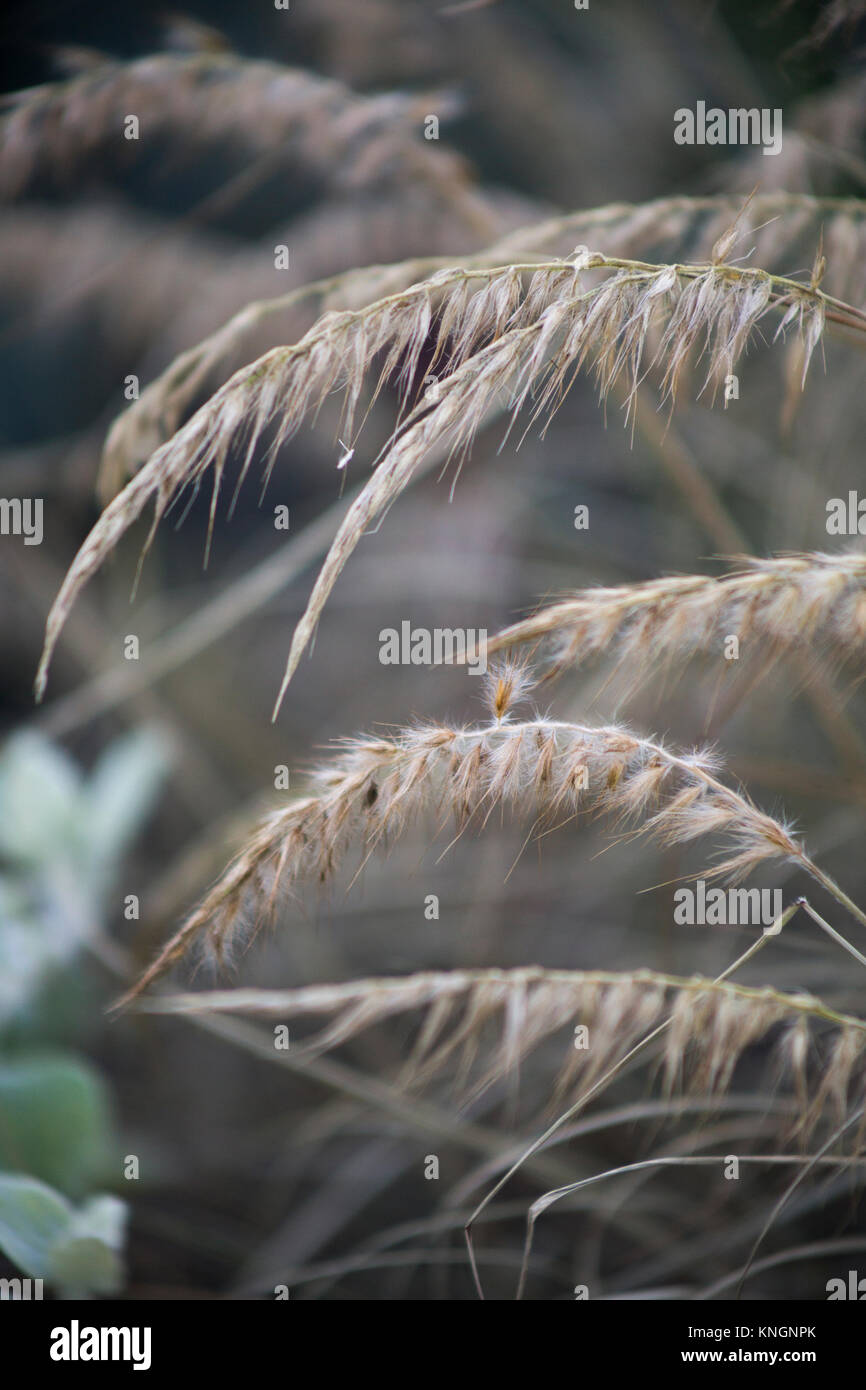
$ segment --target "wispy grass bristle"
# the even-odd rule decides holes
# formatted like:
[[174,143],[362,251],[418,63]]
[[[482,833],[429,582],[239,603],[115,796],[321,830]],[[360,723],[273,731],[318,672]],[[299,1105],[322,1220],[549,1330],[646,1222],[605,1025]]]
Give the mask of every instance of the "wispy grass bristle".
[[[668,1095],[689,1090],[716,1097],[728,1090],[740,1059],[755,1044],[766,1041],[773,1047],[775,1082],[791,1087],[798,1101],[794,1127],[806,1139],[827,1109],[838,1119],[847,1114],[856,1086],[862,1086],[866,1041],[866,1023],[836,1011],[815,997],[695,977],[685,979],[656,972],[567,971],[527,967],[512,970],[461,970],[421,973],[399,978],[371,978],[292,989],[254,989],[154,995],[140,1001],[139,1008],[156,1014],[239,1014],[284,1020],[326,1019],[323,1029],[294,1042],[299,1056],[316,1056],[345,1044],[367,1029],[404,1014],[420,1014],[415,1044],[401,1070],[400,1085],[419,1087],[443,1076],[462,1078],[460,1098],[465,1102],[498,1082],[510,1079],[533,1051],[559,1036],[563,1044],[560,1060],[548,1049],[556,1073],[552,1091],[558,1106],[597,1080],[663,1021],[668,1021],[661,1061],[662,1080]],[[578,1025],[587,1029],[588,1047],[577,1049],[573,1039]]]
[[718,577],[699,575],[665,577],[638,584],[584,590],[547,606],[490,638],[486,648],[491,654],[524,646],[532,647],[542,678],[550,679],[571,668],[581,668],[603,653],[612,654],[632,690],[649,679],[659,666],[682,668],[696,653],[712,653],[722,662],[725,643],[736,637],[738,663],[756,663],[766,668],[783,653],[796,649],[835,659],[860,655],[866,642],[866,556],[858,550],[836,554],[808,553],[765,559],[742,557],[731,572]]
[[603,815],[628,834],[647,834],[664,844],[686,844],[709,835],[725,847],[720,856],[699,871],[706,877],[737,881],[772,860],[794,863],[850,908],[850,901],[811,859],[789,826],[757,808],[746,795],[719,780],[717,758],[707,749],[683,755],[619,726],[591,727],[543,718],[462,728],[441,724],[418,725],[386,738],[348,740],[340,754],[312,776],[312,794],[295,800],[266,818],[253,833],[239,856],[150,966],[129,996],[134,998],[197,946],[206,943],[220,961],[227,957],[245,924],[261,925],[286,893],[304,883],[321,883],[332,876],[352,846],[360,851],[362,865],[373,852],[388,849],[425,808],[453,821],[459,834],[485,825],[495,807],[511,807],[538,831],[579,817]]
[[[207,472],[212,472],[213,516],[230,449],[244,441],[239,484],[252,464],[258,438],[276,415],[278,424],[265,469],[266,482],[277,450],[337,387],[344,395],[343,437],[352,443],[354,417],[367,364],[386,353],[377,390],[398,367],[405,405],[433,319],[452,294],[465,295],[468,281],[480,281],[479,299],[456,341],[462,359],[404,418],[377,459],[373,474],[341,525],[294,635],[276,708],[311,638],[327,597],[359,539],[410,482],[420,462],[434,446],[446,440],[453,456],[464,457],[482,420],[497,401],[505,401],[513,418],[531,399],[534,420],[548,421],[577,372],[591,363],[603,401],[624,375],[630,395],[651,365],[660,368],[662,396],[673,400],[687,361],[694,353],[704,362],[704,387],[730,373],[754,329],[771,309],[794,309],[806,367],[828,314],[849,326],[866,327],[866,314],[830,300],[820,290],[755,269],[729,265],[659,266],[608,257],[579,247],[567,263],[448,271],[359,311],[328,314],[294,347],[278,348],[234,375],[150,461],[109,505],[76,556],[49,615],[36,688],[41,697],[53,648],[77,593],[152,499],[157,523],[184,488],[198,488]],[[511,310],[516,270],[531,274],[529,294]],[[644,361],[649,330],[660,319],[661,339],[649,362]],[[596,284],[584,285],[583,276],[595,272]]]

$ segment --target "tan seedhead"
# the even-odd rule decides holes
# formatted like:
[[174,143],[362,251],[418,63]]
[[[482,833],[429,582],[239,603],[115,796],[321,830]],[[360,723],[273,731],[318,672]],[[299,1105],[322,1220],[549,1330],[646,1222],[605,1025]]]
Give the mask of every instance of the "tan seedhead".
[[[668,1094],[689,1089],[717,1097],[729,1087],[737,1065],[746,1050],[765,1039],[773,1041],[776,1080],[791,1086],[797,1099],[796,1128],[805,1138],[829,1104],[836,1116],[845,1117],[855,1085],[861,1083],[866,1052],[866,1023],[834,1010],[812,996],[693,977],[689,980],[653,972],[566,971],[527,967],[511,970],[493,969],[420,973],[401,978],[372,978],[286,990],[242,989],[150,996],[139,1005],[148,1012],[174,1014],[233,1013],[284,1020],[325,1019],[323,1029],[293,1042],[296,1057],[317,1055],[343,1045],[368,1028],[405,1014],[419,1014],[414,1045],[398,1080],[416,1088],[444,1075],[456,1084],[462,1100],[468,1102],[496,1082],[514,1080],[519,1066],[543,1044],[560,1037],[559,1061],[551,1044],[546,1053],[557,1077],[549,1102],[559,1105],[594,1084],[662,1023],[666,1023],[660,1070]],[[587,1046],[575,1046],[575,1028],[585,1027]]]
[[340,437],[354,444],[354,422],[370,363],[382,363],[374,393],[388,380],[398,380],[404,407],[408,409],[424,347],[433,344],[433,365],[444,373],[403,417],[376,462],[372,476],[346,513],[295,632],[275,713],[336,580],[363,533],[377,521],[407,485],[432,449],[446,444],[450,455],[463,458],[487,413],[503,402],[514,417],[531,402],[531,421],[548,422],[580,369],[592,366],[602,400],[624,378],[628,403],[644,375],[651,369],[659,373],[663,397],[673,400],[687,362],[696,357],[705,367],[704,389],[730,373],[754,330],[769,311],[784,310],[780,326],[796,329],[803,344],[803,374],[828,318],[863,329],[866,315],[827,297],[822,291],[757,269],[726,265],[655,265],[609,257],[579,247],[567,261],[442,271],[420,284],[357,311],[326,314],[296,346],[275,349],[237,373],[161,448],[108,506],[76,556],[49,615],[36,689],[41,698],[53,649],[77,593],[153,498],[155,507],[154,527],[185,488],[197,488],[212,471],[211,527],[229,451],[243,443],[237,488],[251,467],[260,435],[275,417],[279,421],[263,475],[266,483],[279,446],[339,388],[345,403]]
[[593,727],[542,718],[513,723],[498,718],[488,725],[464,728],[424,723],[384,737],[347,740],[340,754],[312,776],[312,795],[294,800],[262,821],[239,856],[155,959],[128,997],[135,997],[198,944],[206,944],[220,962],[226,959],[243,924],[255,929],[273,916],[280,898],[302,884],[327,881],[353,845],[360,851],[362,866],[374,852],[390,847],[422,810],[432,810],[440,820],[452,817],[458,834],[485,826],[496,807],[511,808],[539,832],[579,817],[607,816],[627,835],[646,834],[665,844],[684,844],[709,835],[723,844],[724,852],[701,874],[737,881],[768,860],[790,861],[812,876],[863,923],[866,917],[808,855],[785,823],[763,813],[744,794],[719,781],[716,759],[707,751],[679,755],[620,726]]
[[489,667],[484,678],[486,702],[491,716],[498,723],[509,720],[514,707],[525,701],[532,690],[535,683],[534,675],[525,663],[514,660],[500,660]]
[[726,258],[741,264],[750,263],[773,269],[809,263],[822,236],[827,260],[826,287],[830,293],[857,305],[866,297],[866,210],[860,198],[819,197],[807,192],[758,191],[745,202],[740,192],[700,196],[674,196],[637,204],[621,203],[560,215],[509,234],[498,243],[498,250],[510,253],[510,259],[522,259],[525,253],[567,256],[576,243],[603,244],[610,255],[701,264],[716,259],[712,251],[731,234],[732,255]]
[[[0,126],[0,195],[7,201],[32,194],[35,189],[64,189],[124,172],[138,156],[145,163],[154,149],[181,146],[188,162],[203,152],[224,149],[248,177],[286,171],[306,180],[312,177],[332,187],[361,189],[401,178],[425,179],[441,197],[457,196],[466,181],[462,161],[452,152],[424,141],[418,127],[430,100],[439,97],[443,114],[454,109],[454,99],[447,94],[388,92],[360,96],[345,85],[302,70],[227,54],[192,54],[157,54],[126,63],[107,58],[67,80],[34,87],[8,98]],[[121,138],[129,113],[137,114],[141,129],[136,142]]]
[[733,636],[738,640],[738,660],[767,667],[781,654],[798,647],[835,658],[861,654],[866,642],[866,555],[859,553],[826,554],[814,553],[767,559],[743,558],[731,573],[721,576],[675,576],[622,587],[589,589],[564,598],[495,635],[487,644],[489,654],[526,644],[539,649],[542,675],[549,679],[605,653],[613,654],[633,689],[647,680],[658,666],[682,666],[698,652],[712,653],[722,660],[725,643]]
[[[726,194],[699,198],[669,198],[638,205],[620,203],[552,219],[510,233],[488,250],[461,258],[463,270],[511,261],[519,264],[569,255],[576,244],[604,240],[609,255],[630,256],[658,251],[688,263],[711,260],[711,249],[732,227],[758,265],[789,264],[800,249],[822,241],[829,257],[830,292],[857,303],[866,296],[866,212],[858,199],[823,199],[801,194],[758,194],[743,209],[741,198]],[[223,371],[222,383],[243,360],[247,344],[262,325],[296,305],[319,306],[319,312],[361,309],[453,267],[453,258],[432,257],[389,265],[372,265],[331,276],[273,299],[251,302],[213,333],[177,357],[115,421],[106,439],[102,468],[102,495],[106,502],[139,465],[176,432],[212,374]]]

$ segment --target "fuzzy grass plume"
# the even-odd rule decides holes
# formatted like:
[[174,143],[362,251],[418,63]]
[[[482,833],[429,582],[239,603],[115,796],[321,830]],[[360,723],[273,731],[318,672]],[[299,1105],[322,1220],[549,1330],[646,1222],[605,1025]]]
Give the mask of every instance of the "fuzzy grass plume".
[[[499,1081],[513,1079],[522,1062],[548,1039],[563,1034],[563,1055],[550,1103],[565,1102],[576,1088],[592,1085],[663,1021],[668,1023],[660,1065],[667,1093],[689,1089],[716,1097],[728,1088],[740,1058],[749,1047],[773,1034],[777,1079],[789,1083],[798,1099],[797,1129],[808,1135],[828,1103],[838,1119],[845,1116],[866,1055],[866,1022],[835,1010],[810,994],[788,994],[770,987],[757,988],[697,976],[687,979],[655,972],[568,971],[526,967],[512,970],[461,970],[420,973],[401,978],[371,978],[293,989],[239,989],[181,994],[158,994],[141,1001],[139,1008],[157,1014],[241,1014],[264,1019],[326,1020],[320,1031],[295,1043],[303,1056],[316,1056],[345,1044],[368,1028],[404,1014],[421,1014],[413,1045],[399,1078],[401,1086],[420,1087],[445,1074],[456,1080],[465,1103]],[[593,1043],[588,1049],[574,1047],[574,1025],[586,1025]],[[815,1085],[814,1066],[820,1057],[820,1081]]]
[[[592,253],[580,246],[568,261],[449,270],[360,310],[326,314],[296,346],[274,349],[237,373],[161,448],[108,506],[76,556],[49,614],[36,688],[41,698],[53,649],[76,595],[152,499],[155,510],[153,528],[185,489],[197,490],[208,472],[212,474],[211,526],[230,450],[244,443],[237,488],[252,465],[258,439],[273,419],[278,422],[263,476],[266,484],[278,449],[335,389],[343,392],[342,438],[354,443],[354,422],[370,364],[383,363],[373,393],[396,378],[405,409],[370,478],[341,524],[293,637],[275,715],[336,580],[363,533],[376,522],[409,483],[430,449],[446,443],[452,456],[463,457],[487,412],[502,403],[514,418],[529,403],[532,422],[548,423],[579,370],[592,366],[603,402],[623,378],[629,402],[647,371],[656,370],[663,399],[673,403],[687,363],[699,358],[705,370],[704,391],[730,372],[767,313],[779,313],[776,336],[791,328],[802,341],[802,379],[827,320],[863,331],[866,314],[822,293],[819,283],[824,269],[819,256],[809,285],[725,262],[737,234],[733,228],[717,244],[709,265],[656,265]],[[442,373],[409,410],[423,349],[433,343],[431,374]]]
[[612,653],[633,687],[647,680],[659,665],[683,664],[698,652],[722,652],[724,641],[736,636],[741,658],[769,666],[776,657],[794,648],[862,659],[866,637],[866,555],[854,552],[841,554],[809,553],[765,559],[742,557],[736,569],[719,577],[695,575],[665,577],[638,584],[584,590],[538,610],[535,614],[503,630],[487,643],[489,654],[524,645],[543,654],[544,677],[550,679],[603,653]]
[[[620,203],[550,219],[505,235],[492,249],[462,258],[462,268],[484,267],[499,258],[520,263],[569,255],[575,244],[603,240],[610,256],[666,256],[696,262],[707,261],[720,238],[734,225],[759,265],[772,265],[790,259],[822,238],[828,263],[826,273],[827,288],[846,299],[858,302],[866,292],[863,269],[866,258],[866,211],[859,200],[758,193],[742,208],[742,199],[728,195],[664,198],[645,204]],[[319,304],[321,312],[364,308],[453,267],[453,258],[441,256],[352,270],[310,284],[273,299],[248,304],[212,334],[177,357],[114,422],[107,436],[102,463],[102,494],[107,502],[132,472],[177,431],[211,373],[223,369],[226,379],[253,332],[297,303]]]
[[361,867],[372,854],[391,845],[422,810],[431,810],[444,821],[452,818],[458,834],[486,824],[496,807],[511,808],[530,822],[530,833],[583,817],[611,817],[626,834],[648,834],[663,844],[684,844],[708,835],[721,841],[725,849],[705,873],[731,881],[742,879],[760,864],[777,859],[794,863],[818,882],[865,926],[866,917],[837,884],[814,863],[788,825],[762,812],[742,793],[719,780],[717,761],[707,750],[683,755],[619,726],[593,727],[538,717],[523,721],[511,720],[502,691],[511,678],[493,675],[490,696],[498,705],[493,723],[466,728],[431,723],[405,729],[388,738],[359,738],[347,741],[341,754],[312,777],[312,793],[264,818],[235,861],[162,950],[127,997],[135,998],[199,944],[206,944],[221,962],[230,953],[242,923],[260,924],[273,911],[280,896],[306,882],[326,882],[353,845],[361,851]]
[[[270,62],[249,60],[233,54],[160,54],[125,63],[105,58],[68,80],[31,88],[6,98],[0,126],[0,196],[4,201],[74,191],[122,178],[138,162],[146,171],[154,162],[154,154],[171,155],[175,169],[181,157],[188,164],[203,153],[217,153],[249,183],[250,173],[284,173],[300,191],[322,184],[353,191],[388,180],[426,178],[444,198],[450,185],[459,191],[466,183],[466,170],[455,153],[433,147],[421,137],[423,117],[432,99],[445,114],[455,110],[455,98],[448,94],[388,92],[370,96],[356,94],[340,82]],[[139,137],[132,141],[123,138],[124,123],[132,113],[139,119]]]

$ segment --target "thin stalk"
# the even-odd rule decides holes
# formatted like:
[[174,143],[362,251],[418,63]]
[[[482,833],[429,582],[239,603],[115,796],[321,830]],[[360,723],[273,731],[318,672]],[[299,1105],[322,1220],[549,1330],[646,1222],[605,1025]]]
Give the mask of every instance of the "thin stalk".
[[[483,1300],[484,1296],[475,1258],[472,1236],[472,1227],[482,1213],[525,1162],[537,1152],[635,1057],[668,1028],[674,1019],[672,1014],[653,1029],[610,1068],[537,1138],[510,1167],[476,1207],[466,1223],[464,1230],[473,1278],[479,1298]],[[799,909],[801,903],[793,902],[779,917],[768,935],[761,936],[713,982],[720,983],[755,956],[773,935],[777,935]]]

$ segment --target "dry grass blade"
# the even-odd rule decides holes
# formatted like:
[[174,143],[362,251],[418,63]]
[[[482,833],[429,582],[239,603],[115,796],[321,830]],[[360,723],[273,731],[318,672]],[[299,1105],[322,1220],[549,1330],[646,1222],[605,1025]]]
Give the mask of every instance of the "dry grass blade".
[[759,864],[779,859],[796,863],[866,924],[866,919],[843,891],[816,866],[787,826],[760,811],[745,795],[721,783],[709,753],[679,754],[617,726],[592,727],[542,718],[510,723],[507,716],[487,725],[462,729],[434,723],[406,729],[389,738],[355,740],[314,778],[315,794],[293,802],[264,820],[234,863],[160,953],[128,997],[134,998],[202,941],[223,961],[243,920],[259,925],[274,908],[280,893],[297,884],[327,880],[352,844],[359,846],[364,860],[396,839],[425,808],[454,816],[459,834],[474,820],[483,826],[496,806],[513,807],[540,828],[584,814],[605,815],[668,844],[683,844],[707,835],[721,838],[728,850],[708,872],[732,881],[746,876]]
[[[231,54],[159,55],[125,63],[105,60],[69,80],[32,88],[7,98],[0,129],[0,198],[7,200],[92,186],[95,172],[101,181],[125,175],[132,163],[153,164],[153,154],[182,151],[185,165],[207,153],[216,153],[239,171],[249,171],[250,161],[267,159],[269,172],[284,171],[301,190],[316,183],[355,190],[384,181],[425,178],[446,197],[448,181],[458,188],[466,182],[464,164],[453,154],[422,139],[422,121],[431,99],[440,101],[435,110],[452,111],[455,101],[446,93],[411,94],[395,92],[358,96],[342,83],[275,63],[247,60]],[[139,133],[135,140],[122,138],[130,113],[138,117]]]
[[[579,369],[593,362],[602,400],[624,375],[632,393],[652,363],[643,362],[650,331],[660,322],[660,342],[652,360],[663,368],[663,395],[673,400],[686,361],[696,353],[706,363],[706,386],[731,370],[762,317],[772,309],[785,309],[778,332],[795,325],[803,344],[803,375],[827,317],[851,326],[866,328],[866,314],[830,299],[818,289],[760,271],[719,264],[658,266],[608,257],[579,248],[568,263],[450,270],[359,311],[327,314],[296,346],[277,348],[233,376],[149,462],[108,507],[77,555],[50,613],[36,687],[41,698],[53,648],[70,607],[85,582],[154,496],[156,524],[184,487],[198,488],[206,472],[213,469],[212,522],[229,449],[243,437],[246,446],[238,486],[250,467],[260,434],[276,415],[280,419],[265,475],[266,481],[277,449],[335,388],[344,389],[342,437],[350,440],[367,368],[382,353],[385,358],[377,387],[398,375],[404,402],[414,385],[421,354],[432,332],[436,343],[434,364],[445,360],[449,374],[433,386],[394,433],[369,482],[338,533],[295,634],[277,706],[313,632],[329,592],[363,532],[408,484],[418,463],[432,446],[447,437],[454,449],[466,451],[485,413],[505,391],[514,414],[531,398],[534,419],[550,419]],[[584,272],[602,272],[591,288],[581,284]]]
[[659,663],[687,662],[697,651],[721,653],[726,639],[737,637],[741,659],[753,658],[766,665],[787,650],[802,646],[862,658],[866,636],[866,555],[855,552],[835,555],[821,553],[799,554],[763,560],[743,557],[737,569],[720,577],[694,575],[669,577],[621,587],[589,589],[560,600],[497,634],[487,645],[489,654],[524,644],[541,645],[545,677],[551,678],[604,652],[614,652],[633,687],[649,678]]
[[[740,199],[728,195],[700,198],[667,198],[641,205],[617,204],[556,218],[510,233],[486,251],[464,258],[463,267],[479,267],[507,260],[526,261],[533,256],[568,255],[575,244],[603,238],[610,254],[648,256],[657,252],[689,262],[708,259],[716,242],[737,216],[741,238],[748,238],[760,264],[769,265],[814,245],[823,231],[829,260],[827,289],[856,302],[864,296],[863,266],[866,261],[866,207],[856,199],[821,199],[805,195],[757,194],[743,210]],[[244,359],[241,354],[254,329],[296,303],[321,301],[322,309],[358,309],[383,297],[393,295],[453,264],[453,258],[439,257],[349,271],[291,292],[286,296],[249,304],[210,336],[175,359],[118,418],[107,437],[103,462],[103,494],[107,499],[140,464],[177,430],[210,374],[222,368],[226,375]]]
[[[315,414],[331,391],[343,387],[345,406],[339,433],[349,439],[367,368],[381,351],[388,354],[375,394],[398,365],[403,367],[405,388],[411,383],[411,364],[417,360],[441,292],[462,290],[473,274],[460,268],[380,299],[358,311],[327,312],[296,345],[276,348],[240,370],[161,447],[107,507],[76,556],[48,617],[45,648],[36,681],[37,699],[42,696],[53,649],[71,607],[83,586],[153,498],[155,506],[154,528],[186,487],[198,488],[208,471],[213,470],[213,519],[226,462],[233,445],[246,441],[241,481],[251,465],[259,437],[274,417],[279,414],[279,428],[270,450],[271,467],[278,447],[295,433],[306,416]],[[200,361],[194,352],[177,363],[178,373],[198,376]]]
[[166,369],[143,389],[140,396],[113,423],[105,440],[100,471],[100,492],[107,504],[130,475],[180,429],[183,419],[215,371],[234,359],[241,364],[245,360],[240,354],[247,339],[268,320],[298,306],[310,306],[315,314],[357,309],[398,294],[450,264],[447,258],[412,259],[398,264],[347,271],[294,289],[279,297],[249,303],[214,332],[173,360]]
[[[625,972],[554,970],[530,967],[510,970],[475,970],[420,973],[401,978],[370,978],[289,990],[243,989],[149,996],[139,1007],[156,1014],[241,1014],[284,1021],[324,1018],[326,1026],[293,1044],[296,1055],[314,1056],[344,1044],[368,1028],[398,1015],[421,1012],[414,1049],[403,1071],[403,1084],[419,1086],[446,1072],[464,1078],[463,1092],[474,1094],[512,1074],[528,1055],[551,1037],[564,1034],[564,1054],[554,1094],[560,1101],[577,1085],[583,1087],[614,1065],[663,1019],[670,1019],[662,1061],[666,1086],[718,1096],[728,1088],[740,1057],[750,1047],[773,1033],[777,1077],[791,1084],[798,1099],[798,1129],[811,1132],[828,1103],[836,1115],[845,1115],[854,1077],[860,1072],[866,1050],[866,1022],[836,1011],[814,997],[694,977],[687,979],[651,971]],[[576,1048],[573,1035],[576,1023],[588,1028],[589,1048]],[[809,1072],[809,1058],[825,1057],[818,1088]]]
[[738,235],[735,244],[739,264],[747,260],[770,269],[809,263],[822,233],[828,262],[825,288],[838,297],[859,305],[866,296],[866,205],[858,198],[818,197],[806,192],[758,191],[744,205],[742,193],[669,197],[638,204],[620,203],[552,218],[509,234],[499,242],[496,250],[518,260],[530,252],[540,256],[568,255],[575,243],[603,244],[610,255],[695,263],[711,260],[714,246],[736,225]]
[[[795,323],[803,344],[803,381],[814,349],[821,336],[828,307],[819,290],[781,281],[764,272],[713,264],[705,267],[651,266],[593,254],[579,247],[567,271],[537,268],[525,301],[503,323],[503,309],[513,294],[514,266],[506,276],[493,278],[454,343],[449,374],[400,427],[380,457],[373,476],[342,524],[318,577],[307,606],[295,630],[274,713],[275,718],[290,681],[312,637],[330,592],[364,531],[377,520],[410,481],[415,467],[433,445],[448,438],[453,453],[466,454],[481,419],[507,392],[514,417],[532,399],[532,419],[549,421],[581,367],[592,360],[602,401],[624,375],[631,398],[651,365],[662,364],[664,397],[673,400],[686,363],[695,356],[706,361],[705,388],[731,372],[757,324],[772,307],[786,307],[777,334]],[[581,288],[580,272],[599,269],[615,273],[590,290]],[[646,342],[661,316],[660,343],[650,364],[645,362]],[[860,311],[844,311],[850,325]],[[493,338],[476,351],[477,341]]]

